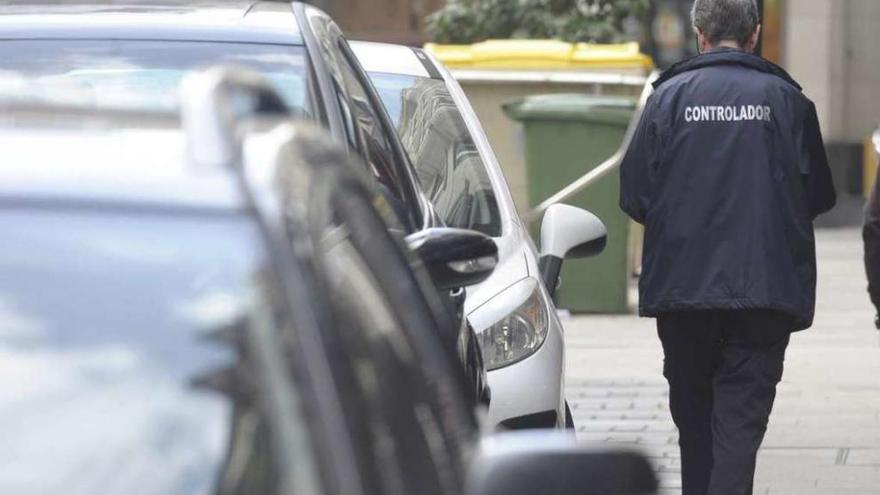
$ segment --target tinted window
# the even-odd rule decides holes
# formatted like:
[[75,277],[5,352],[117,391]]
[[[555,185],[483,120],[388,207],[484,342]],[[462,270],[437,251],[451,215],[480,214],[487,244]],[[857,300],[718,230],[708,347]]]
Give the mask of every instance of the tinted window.
[[374,73],[371,77],[388,112],[398,131],[402,143],[416,169],[420,184],[437,211],[449,226],[476,230],[491,236],[501,236],[501,218],[491,181],[484,163],[461,115],[443,81],[420,77]]
[[[0,361],[5,384],[0,391],[0,433],[6,453],[0,463],[0,493],[129,494],[272,493],[277,486],[270,414],[264,414],[257,384],[261,382],[259,359],[246,342],[256,327],[274,324],[266,305],[265,261],[254,226],[242,219],[156,217],[147,215],[56,214],[6,211],[0,217],[4,240],[0,247]],[[310,450],[300,451],[299,466],[310,466]],[[302,479],[302,485],[312,486],[313,480]]]
[[[338,46],[331,45],[330,41],[322,45],[324,56],[333,79],[332,84],[339,104],[349,143],[367,163],[371,173],[377,182],[377,188],[383,195],[393,210],[393,217],[386,218],[394,229],[408,232],[414,230],[420,213],[420,206],[415,200],[410,179],[405,170],[407,163],[400,163],[391,139],[395,138],[382,123],[383,118],[372,104],[368,89],[364,86],[343,45],[344,39],[337,37]],[[333,39],[333,35],[327,34],[328,38]]]
[[103,40],[7,40],[0,42],[0,58],[3,62],[0,72],[0,97],[66,103],[99,107],[174,110],[178,103],[178,86],[185,72],[218,64],[240,66],[260,72],[270,80],[294,110],[308,113],[305,58],[302,47],[240,43]]

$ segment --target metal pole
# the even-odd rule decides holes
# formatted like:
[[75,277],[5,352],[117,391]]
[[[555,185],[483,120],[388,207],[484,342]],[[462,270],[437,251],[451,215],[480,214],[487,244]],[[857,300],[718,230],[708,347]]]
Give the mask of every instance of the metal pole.
[[539,220],[548,207],[563,202],[587,188],[611,172],[620,165],[631,142],[644,110],[648,98],[653,91],[653,83],[659,76],[659,71],[654,70],[646,81],[635,111],[625,133],[622,143],[616,152],[602,163],[552,196],[542,202],[523,216],[523,220],[527,223]]

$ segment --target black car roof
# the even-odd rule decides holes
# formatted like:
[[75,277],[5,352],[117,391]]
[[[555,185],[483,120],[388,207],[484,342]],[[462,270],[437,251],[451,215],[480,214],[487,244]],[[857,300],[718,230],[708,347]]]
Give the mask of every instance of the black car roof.
[[168,40],[302,44],[302,37],[290,2],[201,0],[119,1],[108,2],[65,0],[59,1],[10,2],[0,5],[0,40],[21,39],[123,39]]

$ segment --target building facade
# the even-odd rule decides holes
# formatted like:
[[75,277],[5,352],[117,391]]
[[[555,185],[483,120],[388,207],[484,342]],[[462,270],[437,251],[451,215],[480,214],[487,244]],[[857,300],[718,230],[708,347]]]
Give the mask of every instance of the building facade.
[[444,0],[311,0],[310,3],[318,6],[331,14],[351,39],[392,42],[414,45],[421,45],[427,41],[424,31],[424,18],[439,9],[445,4]]
[[[804,87],[804,91],[816,104],[838,191],[842,197],[844,212],[850,224],[861,219],[861,194],[865,187],[865,179],[872,177],[873,173],[862,169],[866,159],[865,153],[872,153],[862,145],[880,122],[880,0],[786,0],[782,7],[782,63]],[[851,207],[847,212],[847,199]]]

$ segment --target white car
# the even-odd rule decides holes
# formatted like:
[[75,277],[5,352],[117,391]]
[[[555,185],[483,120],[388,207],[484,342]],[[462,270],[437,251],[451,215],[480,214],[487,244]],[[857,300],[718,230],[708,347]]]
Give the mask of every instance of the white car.
[[554,205],[546,214],[542,226],[543,253],[539,254],[516,210],[505,179],[485,134],[471,106],[459,85],[446,69],[429,54],[417,48],[377,43],[351,42],[352,48],[377,90],[417,171],[419,181],[437,211],[449,226],[476,230],[493,237],[498,246],[499,262],[493,274],[483,283],[468,289],[465,308],[482,348],[492,395],[489,410],[489,424],[511,429],[574,426],[564,395],[564,334],[548,286],[554,289],[563,257],[594,255],[604,247],[605,229],[599,220],[589,212],[565,205]]

